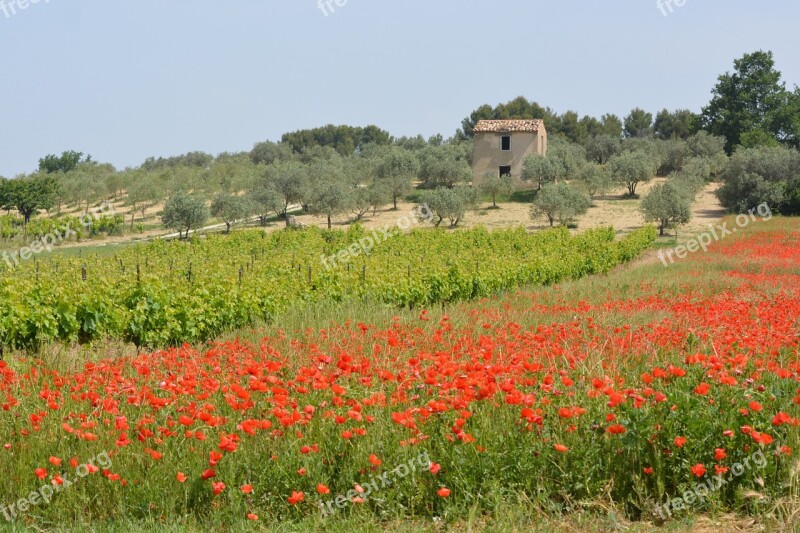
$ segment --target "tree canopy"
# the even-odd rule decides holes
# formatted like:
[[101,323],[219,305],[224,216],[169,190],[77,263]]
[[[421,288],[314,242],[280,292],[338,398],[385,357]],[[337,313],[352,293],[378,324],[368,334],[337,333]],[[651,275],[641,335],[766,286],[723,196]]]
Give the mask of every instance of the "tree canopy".
[[80,163],[91,163],[92,159],[90,155],[84,159],[82,152],[68,151],[64,151],[60,156],[52,154],[45,156],[39,160],[39,172],[48,173],[55,173],[59,172],[66,173],[75,169]]
[[734,71],[719,76],[718,81],[712,92],[712,101],[702,110],[701,121],[702,127],[711,133],[726,138],[725,150],[730,154],[738,144],[752,147],[780,143],[796,147],[800,142],[800,89],[790,93],[781,79],[783,75],[776,68],[772,52],[756,51],[734,61]]
[[365,127],[356,127],[344,125],[334,125],[330,124],[319,128],[300,130],[284,134],[280,141],[287,145],[296,153],[302,153],[315,146],[324,146],[334,148],[340,155],[351,155],[368,144],[387,145],[391,143],[391,137],[389,133],[373,125]]
[[179,192],[175,194],[166,202],[164,210],[161,216],[163,222],[166,227],[177,230],[180,237],[188,236],[190,230],[199,228],[209,219],[209,211],[203,199],[195,196],[190,196],[183,192]]

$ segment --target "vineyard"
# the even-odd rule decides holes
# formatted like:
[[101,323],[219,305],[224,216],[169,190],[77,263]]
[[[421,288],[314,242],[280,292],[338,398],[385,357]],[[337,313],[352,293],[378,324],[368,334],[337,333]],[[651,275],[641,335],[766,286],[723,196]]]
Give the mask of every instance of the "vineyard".
[[[34,258],[13,268],[0,263],[0,348],[31,349],[52,341],[87,342],[101,338],[119,338],[139,346],[156,347],[208,340],[224,332],[273,318],[291,307],[313,301],[371,300],[400,307],[426,306],[478,298],[523,285],[547,285],[607,271],[635,257],[655,240],[655,230],[648,226],[618,241],[612,228],[598,229],[573,236],[564,228],[534,234],[518,229],[489,232],[484,229],[456,232],[418,230],[395,235],[370,250],[359,247],[370,236],[358,224],[347,231],[308,230],[275,232],[243,231],[227,236],[211,236],[186,242],[162,241],[123,248],[116,255]],[[341,250],[349,250],[346,261],[327,259],[341,256]]]
[[88,215],[83,217],[75,216],[68,216],[60,218],[37,218],[30,221],[26,226],[19,217],[3,214],[0,218],[0,239],[7,240],[18,238],[27,238],[40,239],[48,235],[64,232],[64,228],[69,228],[74,235],[74,240],[80,242],[81,239],[102,234],[110,235],[121,232],[124,220],[122,215],[110,215],[94,216]]

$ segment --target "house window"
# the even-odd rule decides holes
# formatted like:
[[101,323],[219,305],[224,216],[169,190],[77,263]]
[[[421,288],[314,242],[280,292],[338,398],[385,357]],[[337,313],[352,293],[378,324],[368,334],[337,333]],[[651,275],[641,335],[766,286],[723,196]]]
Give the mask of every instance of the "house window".
[[510,176],[511,174],[511,166],[500,166],[499,169],[499,173],[501,177],[504,176]]
[[510,151],[511,147],[511,137],[509,136],[503,136],[502,139],[502,150],[505,151]]

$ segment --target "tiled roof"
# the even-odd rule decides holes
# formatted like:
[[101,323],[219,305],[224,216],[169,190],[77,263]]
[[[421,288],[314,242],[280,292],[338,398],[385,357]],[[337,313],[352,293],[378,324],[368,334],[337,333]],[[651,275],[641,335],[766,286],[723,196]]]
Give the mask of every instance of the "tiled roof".
[[543,120],[539,119],[531,120],[480,120],[475,127],[473,131],[476,133],[500,133],[523,132],[538,132],[540,128],[544,126]]

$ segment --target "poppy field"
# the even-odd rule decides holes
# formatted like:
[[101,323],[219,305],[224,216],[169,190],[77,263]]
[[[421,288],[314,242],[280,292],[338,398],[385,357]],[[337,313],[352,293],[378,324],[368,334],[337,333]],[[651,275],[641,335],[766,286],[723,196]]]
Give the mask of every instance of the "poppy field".
[[[627,520],[657,525],[694,516],[730,513],[797,525],[800,482],[800,222],[778,218],[753,226],[670,268],[646,260],[605,274],[544,288],[520,289],[468,303],[399,310],[377,305],[339,306],[328,301],[313,319],[292,320],[207,343],[113,357],[97,353],[91,362],[33,357],[0,361],[0,511],[21,527],[64,528],[92,525],[242,529],[292,527],[331,529],[340,523],[386,525],[408,520],[423,528],[493,522],[513,503],[527,517],[613,512]],[[58,488],[49,502],[29,505],[30,496],[45,484]]]

